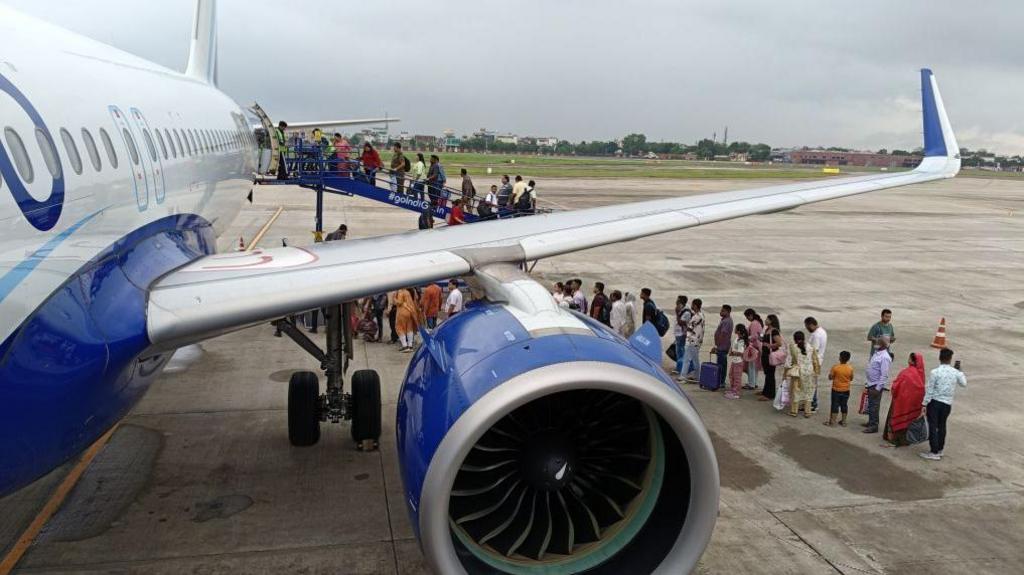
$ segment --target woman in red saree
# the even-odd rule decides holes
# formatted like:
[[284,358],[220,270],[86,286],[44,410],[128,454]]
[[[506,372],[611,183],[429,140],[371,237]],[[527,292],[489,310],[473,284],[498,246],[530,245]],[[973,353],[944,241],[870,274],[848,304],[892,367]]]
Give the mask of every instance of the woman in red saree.
[[925,367],[923,355],[915,352],[910,355],[907,366],[898,374],[891,387],[891,402],[885,424],[884,439],[897,447],[909,445],[906,439],[906,432],[909,425],[921,415],[921,407],[925,392]]

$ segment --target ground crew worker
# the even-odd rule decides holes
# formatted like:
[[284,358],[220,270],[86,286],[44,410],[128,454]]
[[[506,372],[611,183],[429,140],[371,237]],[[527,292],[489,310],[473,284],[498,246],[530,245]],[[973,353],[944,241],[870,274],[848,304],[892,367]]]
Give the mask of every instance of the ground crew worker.
[[279,161],[277,176],[279,180],[288,179],[288,172],[285,157],[287,149],[287,142],[284,131],[287,127],[287,123],[284,121],[280,121],[275,131],[275,137],[278,143]]

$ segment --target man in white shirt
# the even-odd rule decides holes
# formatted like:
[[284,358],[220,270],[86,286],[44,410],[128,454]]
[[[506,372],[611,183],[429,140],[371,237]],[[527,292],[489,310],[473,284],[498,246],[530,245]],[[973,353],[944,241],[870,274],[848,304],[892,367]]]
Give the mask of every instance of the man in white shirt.
[[624,337],[628,336],[627,325],[631,323],[631,319],[629,316],[621,291],[617,290],[613,290],[610,296],[611,305],[610,316],[610,322],[612,329]]
[[584,314],[588,314],[588,304],[587,299],[582,290],[582,280],[578,278],[571,281],[574,283],[574,289],[572,301],[578,311]]
[[463,296],[455,279],[451,279],[448,284],[449,294],[446,300],[445,308],[447,313],[447,317],[450,317],[462,311],[463,309]]
[[[807,317],[804,321],[804,325],[808,332],[808,342],[817,350],[820,362],[824,363],[827,359],[825,354],[827,345],[828,338],[826,330],[820,326],[814,317]],[[814,375],[814,390],[812,402],[812,413],[816,412],[818,408],[818,376]]]
[[965,375],[956,367],[950,365],[954,352],[950,349],[946,348],[941,350],[939,355],[940,365],[931,371],[926,381],[925,394],[922,404],[928,422],[929,442],[930,450],[919,454],[922,458],[935,461],[942,459],[946,434],[946,423],[951,411],[952,404],[957,386],[967,388],[967,381]]

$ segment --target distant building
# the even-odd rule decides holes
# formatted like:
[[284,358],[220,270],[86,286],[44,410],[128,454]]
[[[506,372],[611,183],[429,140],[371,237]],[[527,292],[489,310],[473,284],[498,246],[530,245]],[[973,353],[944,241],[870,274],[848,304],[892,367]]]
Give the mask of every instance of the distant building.
[[409,149],[427,151],[433,151],[437,149],[438,145],[436,136],[428,135],[417,135],[412,136],[407,144]]
[[472,138],[482,140],[486,144],[490,144],[494,142],[496,136],[494,132],[490,131],[485,128],[481,128],[476,131],[472,133]]
[[443,151],[448,152],[457,152],[461,151],[462,144],[462,140],[453,134],[446,134],[443,140]]
[[510,134],[498,135],[495,138],[496,141],[503,144],[507,144],[518,145],[519,141],[519,137],[516,135],[509,133]]
[[557,146],[558,142],[558,138],[552,137],[537,137],[536,140],[536,145],[540,147],[546,147],[553,148]]
[[872,152],[852,151],[847,152],[815,149],[801,149],[799,150],[789,150],[782,154],[781,161],[797,164],[802,164],[836,166],[884,167],[888,168],[903,167],[913,168],[923,159],[920,155],[899,155],[881,154]]

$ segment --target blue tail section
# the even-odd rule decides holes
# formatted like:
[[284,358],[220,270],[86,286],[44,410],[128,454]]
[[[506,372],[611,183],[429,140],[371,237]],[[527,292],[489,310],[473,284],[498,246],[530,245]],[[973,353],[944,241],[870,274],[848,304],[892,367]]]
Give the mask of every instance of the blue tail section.
[[924,156],[948,156],[948,151],[944,137],[934,88],[932,82],[933,72],[925,67],[921,72],[921,82],[924,140]]

